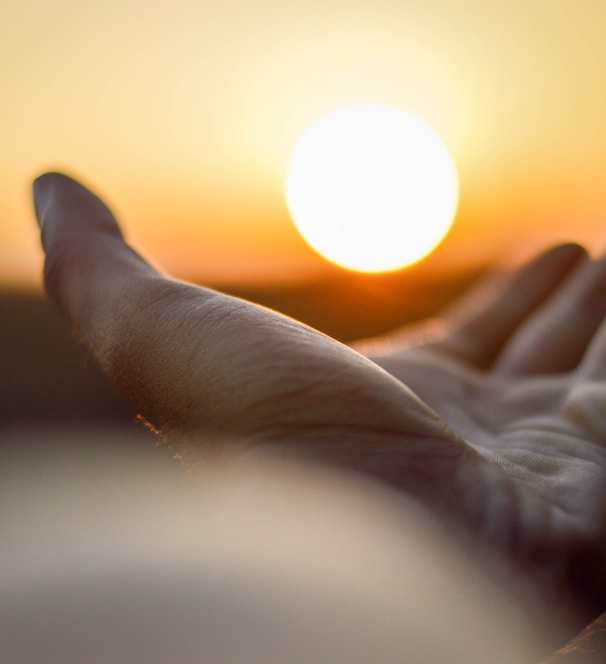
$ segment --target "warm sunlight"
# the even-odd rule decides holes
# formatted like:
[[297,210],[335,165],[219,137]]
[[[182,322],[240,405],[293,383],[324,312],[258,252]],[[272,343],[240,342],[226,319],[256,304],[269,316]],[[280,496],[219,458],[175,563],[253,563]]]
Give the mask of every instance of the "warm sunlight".
[[[600,85],[606,53],[606,2],[478,2],[474,0],[375,0],[287,3],[277,0],[232,0],[226,3],[198,0],[143,4],[140,0],[108,0],[92,3],[64,0],[0,2],[0,58],[11,65],[0,74],[1,111],[0,288],[41,289],[41,249],[32,218],[30,181],[40,171],[56,168],[76,175],[108,197],[140,249],[177,277],[227,287],[254,284],[274,285],[348,276],[310,248],[292,222],[284,194],[284,180],[296,141],[315,121],[334,110],[358,104],[383,104],[404,110],[428,123],[445,143],[456,164],[460,192],[455,223],[438,248],[414,268],[433,276],[479,268],[490,262],[556,241],[574,239],[599,252],[604,245],[606,136],[606,86]],[[378,220],[379,201],[371,200],[376,239],[385,232]],[[396,241],[391,246],[400,249],[414,243]],[[412,217],[399,215],[402,224]]]
[[453,221],[458,199],[458,182],[455,166],[445,146],[435,132],[419,119],[402,110],[382,105],[366,104],[346,107],[322,117],[303,134],[293,152],[286,180],[286,198],[293,220],[306,241],[325,258],[344,267],[363,272],[379,272],[398,269],[419,261],[433,250],[446,235]]

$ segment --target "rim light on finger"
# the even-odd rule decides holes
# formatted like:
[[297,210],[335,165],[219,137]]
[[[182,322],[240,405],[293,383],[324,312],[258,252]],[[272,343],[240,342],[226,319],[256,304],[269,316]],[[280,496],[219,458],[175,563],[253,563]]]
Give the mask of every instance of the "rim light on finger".
[[286,199],[293,220],[305,240],[326,259],[346,268],[364,272],[380,272],[398,269],[419,261],[431,252],[448,233],[455,215],[458,199],[458,181],[454,163],[442,141],[430,127],[417,118],[402,110],[382,105],[367,104],[345,107],[322,117],[303,134],[293,152],[286,180]]

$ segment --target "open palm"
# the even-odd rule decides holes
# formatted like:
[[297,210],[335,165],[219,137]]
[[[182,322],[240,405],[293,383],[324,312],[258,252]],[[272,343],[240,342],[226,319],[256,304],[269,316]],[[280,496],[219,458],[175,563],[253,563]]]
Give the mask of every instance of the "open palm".
[[273,445],[371,475],[414,496],[477,542],[501,553],[532,578],[542,593],[596,611],[606,604],[606,396],[606,328],[599,327],[606,310],[606,266],[588,260],[580,247],[565,245],[543,255],[517,274],[507,287],[475,313],[458,313],[440,335],[404,335],[359,345],[359,353],[295,321],[258,306],[208,290],[163,277],[127,246],[111,213],[99,199],[69,177],[49,173],[35,181],[35,202],[46,252],[45,279],[48,292],[88,342],[110,380],[189,462],[198,463],[220,446]]
[[606,563],[606,327],[601,321],[606,313],[606,263],[590,260],[579,246],[566,245],[547,252],[518,272],[488,300],[486,292],[481,300],[473,295],[451,314],[387,338],[358,344],[359,349],[396,377],[405,382],[477,451],[502,470],[478,491],[478,499],[497,536],[529,561],[534,561],[535,572],[547,578],[566,578],[565,589],[595,603],[596,608],[604,606],[604,571]]

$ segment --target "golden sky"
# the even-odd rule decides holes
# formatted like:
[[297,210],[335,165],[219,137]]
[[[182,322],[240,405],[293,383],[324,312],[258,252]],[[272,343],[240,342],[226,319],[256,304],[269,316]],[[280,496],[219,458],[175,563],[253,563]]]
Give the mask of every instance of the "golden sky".
[[80,0],[24,0],[0,5],[0,241],[0,282],[38,283],[41,257],[29,199],[29,180],[43,169],[59,168],[81,177],[107,196],[126,224],[129,238],[158,264],[178,276],[228,282],[297,278],[331,269],[305,246],[291,223],[284,200],[283,183],[289,155],[302,131],[324,113],[350,103],[375,102],[402,107],[427,121],[442,136],[458,165],[461,189],[459,213],[451,234],[426,263],[434,268],[456,266],[558,239],[580,239],[599,251],[606,237],[606,54],[606,2],[599,0],[314,0],[291,2],[280,0],[175,0],[163,3],[138,0],[109,0],[93,3]]

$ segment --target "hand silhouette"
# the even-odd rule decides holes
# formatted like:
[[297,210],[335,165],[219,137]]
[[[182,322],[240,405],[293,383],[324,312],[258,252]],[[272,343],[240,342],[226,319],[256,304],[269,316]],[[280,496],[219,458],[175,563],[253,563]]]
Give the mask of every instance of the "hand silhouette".
[[415,332],[360,344],[357,352],[296,321],[256,305],[160,275],[125,243],[113,215],[98,198],[66,175],[48,173],[34,183],[35,205],[46,253],[45,280],[48,293],[88,343],[110,381],[166,438],[188,462],[196,465],[219,446],[270,446],[365,473],[413,496],[480,547],[511,562],[546,598],[593,615],[606,605],[606,323],[601,325],[606,310],[606,262],[590,260],[577,245],[562,245],[533,260],[475,312],[467,307]]

